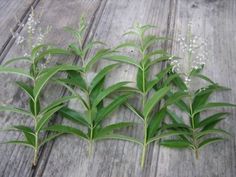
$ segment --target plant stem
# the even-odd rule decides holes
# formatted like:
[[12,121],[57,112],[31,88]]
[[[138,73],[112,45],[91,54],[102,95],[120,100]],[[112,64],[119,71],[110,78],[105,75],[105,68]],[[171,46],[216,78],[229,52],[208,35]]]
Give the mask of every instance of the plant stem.
[[33,166],[36,166],[38,158],[38,148],[35,148],[34,151]]
[[199,153],[198,149],[195,149],[195,156],[198,161],[199,158]]
[[[144,134],[143,145],[141,160],[141,167],[143,170],[146,155],[147,143],[147,127],[148,129],[147,121],[147,117],[144,117],[144,131],[143,129]],[[142,111],[144,111],[144,107],[146,102],[146,96],[147,98],[146,89],[145,76],[145,72],[144,67],[143,65],[142,74],[142,80],[143,78],[142,87],[143,91],[142,96]]]
[[144,166],[145,159],[146,155],[147,143],[147,122],[145,117],[144,126],[144,135],[143,148],[142,153],[141,164],[141,168],[145,167]]
[[36,132],[35,135],[35,144],[34,153],[33,166],[36,166],[38,158],[38,149],[39,151],[38,146],[38,132]]
[[192,136],[193,144],[195,148],[194,150],[195,152],[195,156],[197,160],[199,159],[198,144],[195,134],[195,129],[196,131],[195,126],[194,117],[193,113],[192,102],[192,97],[190,97],[190,116],[191,122],[192,132]]

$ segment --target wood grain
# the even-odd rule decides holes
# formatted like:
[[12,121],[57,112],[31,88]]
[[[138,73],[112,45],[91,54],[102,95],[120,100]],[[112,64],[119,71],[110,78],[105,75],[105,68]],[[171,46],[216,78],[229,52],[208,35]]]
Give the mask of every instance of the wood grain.
[[25,18],[30,10],[31,5],[32,6],[34,7],[38,2],[38,0],[24,0],[20,1],[16,0],[6,1],[2,0],[0,3],[0,27],[1,25],[0,34],[0,52],[1,56],[0,59],[1,61],[3,57],[2,54],[5,53],[5,54],[7,53],[3,51],[7,48],[9,48],[9,44],[12,43],[13,39],[12,38],[11,30],[14,32],[21,32],[19,31],[23,28],[17,24],[20,22],[24,21]]
[[[135,22],[157,25],[158,29],[152,30],[152,34],[177,38],[178,33],[186,34],[187,24],[191,21],[193,25],[193,33],[206,39],[208,44],[208,59],[204,72],[215,81],[233,89],[229,92],[219,93],[214,96],[213,100],[236,103],[236,72],[235,51],[236,41],[235,35],[236,31],[236,0],[196,0],[192,1],[186,0],[122,0],[118,1],[112,0],[88,0],[74,1],[53,0],[49,1],[40,1],[36,5],[36,11],[40,11],[41,7],[45,7],[41,22],[43,27],[50,25],[54,28],[46,40],[64,47],[73,39],[66,33],[62,31],[64,26],[77,26],[80,16],[84,14],[89,24],[88,33],[85,42],[91,39],[96,39],[106,42],[110,48],[122,41],[121,36]],[[148,160],[144,169],[140,169],[140,146],[129,142],[119,141],[106,141],[96,143],[93,155],[90,159],[87,155],[87,143],[73,136],[65,136],[43,147],[37,168],[31,169],[32,150],[20,146],[6,145],[0,145],[0,177],[27,177],[31,176],[46,177],[158,177],[234,177],[236,173],[236,140],[235,136],[236,114],[235,109],[227,109],[232,113],[221,125],[233,135],[231,140],[208,146],[200,152],[200,158],[197,162],[190,151],[182,151],[159,147],[157,143],[150,146],[147,155]],[[18,55],[22,55],[21,50],[14,44],[14,40],[9,41],[9,28],[16,26],[14,14],[20,17],[25,16],[28,6],[20,1],[12,0],[10,1],[0,1],[0,7],[1,41],[0,45],[2,49],[0,59],[7,60]],[[12,104],[27,109],[27,98],[12,82],[25,79],[14,75],[0,74],[0,104]],[[135,81],[136,69],[128,65],[124,65],[110,74],[106,83],[108,85],[121,80]],[[14,124],[32,124],[31,120],[26,119],[19,115],[0,111],[0,124],[2,128]],[[122,108],[116,114],[104,124],[127,120],[138,122],[137,118],[129,110]],[[64,94],[63,89],[54,85],[46,87],[43,97],[44,104]],[[170,42],[158,45],[155,47],[163,47],[177,55],[182,54],[177,44]],[[0,142],[14,138],[19,139],[23,137],[15,132],[0,132]],[[142,126],[125,129],[124,132],[136,137],[142,137]],[[55,62],[64,62],[73,63],[75,58],[54,57]],[[111,62],[103,61],[94,67],[94,73]],[[124,53],[138,57],[137,53],[124,49]],[[16,63],[16,67],[28,68],[25,63]],[[69,102],[71,107],[80,107],[76,102]],[[154,67],[153,73],[162,68]],[[88,57],[94,53],[93,49],[89,52]],[[27,31],[23,28],[20,33],[24,34]],[[63,123],[69,123],[63,119]]]
[[[59,45],[62,47],[66,46],[71,39],[70,35],[66,34],[63,30],[63,26],[74,26],[74,27],[78,25],[80,16],[84,14],[89,23],[92,18],[93,18],[93,14],[99,6],[100,1],[86,1],[81,2],[75,1],[70,1],[55,0],[51,1],[44,1],[39,3],[36,8],[35,13],[41,11],[41,7],[44,7],[44,13],[41,20],[41,27],[46,27],[48,24],[53,26],[52,32],[48,36],[46,42],[51,42]],[[31,169],[31,161],[33,156],[33,152],[27,148],[21,146],[7,145],[1,145],[0,148],[0,176],[30,176],[33,174],[34,170]],[[6,75],[0,75],[0,79],[1,83],[0,87],[1,91],[0,100],[1,104],[12,104],[19,107],[23,108],[27,108],[27,97],[13,84],[14,80],[20,79],[24,80],[23,78],[12,75],[4,74]],[[1,117],[0,122],[1,127],[6,127],[15,124],[25,124],[29,125],[33,122],[30,120],[18,115],[10,113],[2,112],[0,113]],[[52,86],[48,86],[45,91],[45,95],[43,96],[44,104],[49,102],[59,96],[61,96],[62,90],[60,87]],[[22,136],[14,132],[12,133],[1,132],[0,137],[0,141],[2,142],[6,141],[15,137],[17,139],[22,138]],[[10,51],[8,53],[5,60],[3,62],[7,61],[10,58],[14,57],[18,55],[23,55],[22,51],[14,44]],[[69,58],[65,61],[64,56],[52,58],[57,61],[72,63],[75,58]],[[27,65],[24,63],[16,63],[15,67],[27,68]],[[22,29],[22,34],[26,34],[26,29]],[[87,14],[84,12],[91,12]]]
[[[119,176],[124,177],[133,176],[137,177],[142,176],[149,176],[154,177],[156,172],[158,157],[158,146],[152,147],[151,145],[148,153],[149,159],[144,170],[141,170],[140,165],[140,154],[141,150],[140,146],[129,142],[119,141],[108,141],[96,143],[95,148],[94,157],[88,158],[87,154],[87,146],[86,142],[72,136],[65,136],[57,140],[54,144],[43,175],[45,177],[51,176],[90,177],[96,176],[103,177],[115,177]],[[151,33],[163,36],[167,35],[168,18],[170,11],[170,1],[156,1],[152,0],[144,1],[137,1],[133,0],[129,1],[124,0],[116,1],[108,0],[97,28],[95,32],[94,38],[104,41],[110,46],[113,46],[121,42],[120,37],[126,30],[132,26],[134,22],[139,22],[143,24],[150,23],[159,27],[151,32]],[[136,69],[126,64],[114,72],[110,75],[107,81],[107,85],[122,80],[128,80],[135,81]],[[108,123],[116,121],[128,120],[133,121],[139,121],[129,110],[122,109],[112,117],[116,119],[110,119]],[[138,127],[135,129],[126,130],[126,132],[138,137],[142,134],[142,127]],[[94,69],[97,70],[110,62],[103,61]],[[79,105],[71,101],[70,106],[75,108],[79,106]],[[134,54],[130,51],[127,50],[126,53],[130,55]],[[68,123],[65,120],[64,123]],[[153,69],[157,70],[158,68]]]
[[[219,101],[235,103],[236,98],[235,89],[235,59],[236,55],[234,47],[235,47],[235,26],[236,22],[235,18],[236,12],[236,2],[233,0],[225,0],[221,1],[215,0],[201,0],[193,1],[181,0],[176,3],[175,34],[175,40],[178,36],[178,33],[186,34],[187,26],[188,22],[192,22],[192,31],[194,35],[198,35],[207,40],[208,57],[204,72],[215,81],[225,86],[232,88],[232,91],[217,94],[211,99]],[[195,160],[191,151],[168,149],[161,146],[157,172],[157,176],[166,177],[178,176],[179,177],[224,177],[231,177],[235,176],[235,156],[236,158],[235,149],[235,109],[227,109],[232,113],[221,125],[233,135],[230,140],[208,146],[200,152],[200,160]],[[178,45],[173,44],[172,52],[175,54],[181,54]]]

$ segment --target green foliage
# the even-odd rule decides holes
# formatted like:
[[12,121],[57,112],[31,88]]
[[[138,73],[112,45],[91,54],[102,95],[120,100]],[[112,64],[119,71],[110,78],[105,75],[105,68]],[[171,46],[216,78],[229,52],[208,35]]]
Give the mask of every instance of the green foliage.
[[[72,134],[84,139],[88,141],[91,146],[94,141],[98,140],[110,138],[114,138],[115,139],[118,134],[114,131],[132,125],[132,123],[128,122],[121,122],[106,126],[102,126],[102,122],[107,118],[125,102],[132,95],[128,92],[123,92],[119,91],[129,82],[119,82],[108,87],[104,88],[104,80],[107,74],[119,65],[109,65],[104,68],[95,75],[91,82],[88,82],[85,77],[86,73],[80,72],[73,72],[73,77],[72,77],[70,72],[68,72],[69,78],[60,79],[60,82],[66,83],[68,88],[69,86],[74,93],[76,89],[80,89],[81,93],[77,93],[79,100],[83,99],[82,104],[84,105],[84,109],[82,112],[66,107],[64,107],[59,111],[62,116],[67,119],[86,128],[86,131],[79,128],[75,128],[67,126],[61,125],[54,125],[46,129],[52,131],[61,133]],[[83,84],[75,82],[73,83],[71,80],[72,78],[79,78],[83,80]],[[111,100],[106,106],[104,102],[106,100]],[[111,99],[112,94],[114,98]]]
[[[228,133],[222,129],[215,127],[229,114],[226,112],[216,112],[209,116],[205,116],[205,112],[210,109],[214,109],[218,107],[231,107],[236,105],[228,103],[216,102],[210,102],[210,96],[214,93],[218,91],[230,90],[215,83],[207,77],[201,74],[200,75],[200,71],[196,72],[193,70],[191,74],[193,76],[199,77],[201,79],[206,81],[210,84],[195,91],[187,91],[189,96],[186,98],[178,100],[175,104],[181,111],[188,115],[189,120],[188,124],[184,122],[182,117],[177,115],[172,111],[168,109],[168,114],[174,124],[179,124],[179,127],[172,126],[166,127],[167,131],[173,132],[184,131],[187,133],[179,135],[175,139],[170,140],[166,139],[161,142],[161,145],[173,148],[187,148],[192,149],[195,153],[197,159],[199,156],[199,150],[205,146],[223,140],[229,136],[229,133]],[[179,76],[172,81],[176,88],[181,91],[185,90],[185,93],[187,87],[182,80],[180,76]],[[172,93],[168,96],[173,95]]]
[[[141,162],[142,168],[144,164],[146,150],[148,145],[152,142],[158,140],[163,136],[165,137],[183,133],[185,133],[181,131],[169,134],[162,132],[162,123],[165,118],[167,114],[166,109],[170,104],[172,104],[187,94],[179,93],[176,98],[176,94],[167,101],[166,104],[161,105],[161,101],[165,101],[163,99],[170,91],[169,82],[162,82],[163,80],[171,70],[171,67],[167,67],[167,68],[157,73],[155,77],[152,78],[150,70],[153,66],[169,59],[170,56],[163,50],[157,49],[152,50],[154,44],[167,39],[165,38],[147,34],[147,31],[153,28],[155,26],[147,25],[141,26],[137,25],[124,35],[134,35],[138,40],[129,41],[122,44],[116,47],[116,51],[117,50],[128,47],[129,48],[133,48],[139,52],[141,56],[140,60],[133,57],[120,55],[114,55],[109,56],[105,59],[133,65],[137,68],[136,85],[136,89],[135,93],[140,93],[138,95],[141,101],[142,108],[136,108],[130,104],[126,102],[126,106],[138,116],[141,120],[144,128],[143,133],[144,137],[142,141],[137,139],[134,141],[133,138],[127,137],[126,140],[138,143],[142,145],[143,150]],[[159,111],[156,110],[159,108]],[[125,139],[124,137],[121,139]]]
[[[194,151],[197,159],[200,149],[209,144],[224,140],[230,134],[224,130],[216,127],[229,114],[226,112],[215,112],[209,116],[204,116],[206,111],[220,107],[231,107],[236,105],[223,102],[211,102],[210,96],[215,92],[229,90],[228,88],[218,85],[209,78],[201,73],[203,66],[201,65],[187,73],[187,79],[192,78],[196,78],[201,79],[209,85],[199,89],[189,90],[189,85],[182,80],[181,73],[173,73],[175,65],[168,66],[152,76],[151,68],[159,64],[161,69],[162,62],[165,62],[171,58],[178,59],[176,57],[168,55],[166,51],[161,49],[155,49],[155,45],[160,42],[169,39],[150,34],[147,32],[155,27],[151,25],[136,25],[124,35],[131,35],[137,39],[122,43],[114,49],[109,49],[103,48],[99,50],[94,50],[95,45],[104,45],[104,43],[97,41],[84,41],[86,38],[86,23],[82,16],[78,30],[70,27],[65,27],[65,31],[71,34],[75,40],[73,43],[69,44],[67,49],[56,48],[49,45],[42,44],[33,48],[30,55],[25,57],[19,57],[6,61],[0,68],[0,73],[6,73],[15,74],[26,77],[27,81],[17,81],[16,84],[28,97],[28,109],[17,108],[10,105],[4,106],[0,106],[0,111],[8,111],[21,114],[25,117],[33,120],[33,127],[25,125],[15,125],[5,130],[12,131],[20,131],[24,136],[24,140],[11,140],[3,143],[13,144],[17,144],[29,147],[34,150],[34,155],[33,166],[37,163],[39,149],[46,143],[63,134],[71,134],[77,137],[81,138],[89,143],[89,154],[91,154],[93,143],[100,140],[111,139],[128,141],[139,144],[142,148],[141,165],[143,168],[148,145],[158,140],[161,145],[171,148],[188,148]],[[141,140],[137,138],[121,134],[118,130],[134,125],[134,122],[117,122],[112,124],[104,125],[105,120],[109,118],[123,104],[134,113],[139,119],[143,127],[143,137]],[[136,83],[135,87],[128,86],[129,82],[124,81],[115,83],[109,86],[105,86],[105,81],[108,75],[120,65],[119,63],[123,63],[132,65],[137,68]],[[50,80],[65,87],[72,94],[54,100],[43,108],[41,96]],[[65,64],[61,65],[55,65],[48,67],[42,67],[51,55],[72,55],[79,58],[81,62],[77,66]],[[60,124],[49,125],[50,121],[57,112],[64,118],[74,123],[73,126]],[[92,71],[93,66],[102,59],[118,62],[117,63],[108,65],[97,71],[96,73]],[[139,53],[138,58],[131,56],[127,56],[117,53],[124,48],[132,48]],[[76,99],[83,106],[81,111],[78,109],[72,109],[64,104],[72,99]],[[22,61],[29,63],[29,69],[14,68],[8,65]],[[189,122],[184,121],[182,117],[169,108],[170,105],[174,105],[183,113],[188,116]],[[135,106],[128,102],[131,96],[136,96],[140,102],[139,106]],[[59,72],[65,72],[66,76],[56,77]],[[87,56],[88,50],[93,50],[93,56]],[[46,131],[53,132],[46,137],[44,136]],[[167,124],[166,118],[170,118]]]
[[[33,165],[36,165],[37,161],[38,155],[39,150],[42,145],[60,135],[60,133],[54,134],[47,137],[41,136],[46,131],[42,130],[47,127],[48,123],[53,116],[57,111],[63,107],[64,103],[75,97],[76,96],[70,96],[62,98],[55,100],[44,108],[42,109],[40,105],[41,103],[40,95],[41,95],[44,87],[48,84],[49,80],[53,77],[59,72],[67,70],[71,70],[76,71],[80,69],[80,68],[69,65],[62,65],[54,66],[46,68],[41,68],[40,65],[46,55],[62,54],[69,54],[65,50],[53,48],[49,48],[45,45],[40,45],[32,49],[31,57],[25,57],[15,58],[7,62],[2,66],[0,66],[0,72],[7,73],[11,73],[19,75],[24,76],[30,79],[30,82],[26,81],[25,82],[17,81],[16,83],[19,88],[29,97],[28,102],[29,107],[28,110],[23,109],[12,106],[1,106],[0,111],[8,111],[18,113],[23,115],[24,117],[32,119],[34,123],[34,127],[31,127],[23,125],[14,125],[7,130],[14,131],[18,131],[24,134],[24,140],[11,140],[5,143],[13,144],[17,144],[24,145],[33,149],[34,151],[34,158]],[[17,61],[25,59],[30,63],[29,70],[25,70],[18,68],[10,67],[6,66]]]
[[[120,139],[122,136],[115,131],[132,125],[134,123],[128,122],[121,122],[103,126],[102,124],[105,119],[109,118],[111,114],[117,110],[121,105],[125,103],[131,94],[129,90],[127,90],[128,86],[125,86],[130,82],[119,82],[109,86],[110,87],[105,87],[104,81],[109,73],[119,66],[116,64],[112,64],[105,67],[97,73],[91,72],[91,69],[96,62],[111,55],[114,51],[107,49],[98,50],[94,55],[85,60],[86,53],[89,49],[93,49],[94,45],[102,42],[89,42],[82,46],[82,40],[85,34],[83,28],[87,27],[82,20],[79,30],[77,30],[70,28],[66,28],[66,31],[70,32],[76,39],[76,43],[70,44],[69,49],[70,52],[81,59],[81,70],[77,71],[67,71],[68,77],[57,79],[55,82],[59,83],[67,88],[72,94],[77,96],[78,100],[82,103],[84,110],[80,111],[67,107],[63,107],[59,112],[65,118],[85,128],[77,127],[75,128],[70,126],[60,125],[54,125],[46,128],[46,130],[54,131],[59,133],[68,134],[72,134],[89,142],[89,154],[91,154],[92,145],[95,141],[103,139]],[[105,100],[110,103],[105,104]]]

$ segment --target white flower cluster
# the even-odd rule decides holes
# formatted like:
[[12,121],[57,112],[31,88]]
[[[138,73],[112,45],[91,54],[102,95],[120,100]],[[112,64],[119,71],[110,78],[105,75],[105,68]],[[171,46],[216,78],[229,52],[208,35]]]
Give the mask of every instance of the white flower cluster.
[[191,24],[188,24],[189,28],[188,32],[186,36],[179,35],[176,41],[175,41],[180,48],[181,50],[181,54],[180,59],[177,58],[173,56],[169,58],[170,62],[170,65],[172,65],[172,72],[178,73],[182,75],[185,83],[187,87],[190,87],[191,79],[190,74],[192,70],[194,70],[201,69],[205,64],[207,57],[206,47],[207,45],[204,39],[203,39],[199,36],[198,36],[191,34]]
[[19,27],[23,27],[26,26],[27,28],[27,33],[26,35],[22,35],[17,32],[13,32],[11,29],[12,36],[17,40],[15,40],[16,44],[20,46],[24,54],[24,56],[28,56],[32,49],[33,48],[38,45],[42,44],[46,36],[50,30],[50,29],[48,26],[44,32],[40,26],[40,20],[41,16],[35,14],[34,10],[35,9],[31,8],[31,13],[30,13],[28,18],[26,24],[23,23],[18,21],[18,25]]
[[38,18],[36,17],[33,9],[32,8],[30,15],[29,13],[29,17],[26,24],[27,26],[27,32],[30,34],[34,34],[37,26],[40,22]]

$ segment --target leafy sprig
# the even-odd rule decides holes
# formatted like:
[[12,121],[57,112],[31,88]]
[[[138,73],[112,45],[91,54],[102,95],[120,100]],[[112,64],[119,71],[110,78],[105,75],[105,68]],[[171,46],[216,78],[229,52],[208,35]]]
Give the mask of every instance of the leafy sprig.
[[[29,79],[31,81],[24,81],[26,82],[18,81],[16,82],[17,86],[29,97],[28,103],[29,107],[27,110],[21,108],[17,108],[13,106],[1,106],[0,111],[8,111],[18,113],[23,115],[27,118],[32,118],[33,122],[33,127],[26,125],[14,125],[6,130],[14,131],[18,131],[24,134],[25,139],[21,140],[11,140],[4,143],[18,144],[26,146],[32,148],[34,151],[34,156],[33,165],[35,166],[37,162],[39,149],[46,143],[60,135],[60,133],[54,134],[47,137],[41,135],[45,133],[44,129],[47,125],[49,121],[57,111],[63,107],[64,103],[75,97],[73,96],[69,96],[57,99],[43,108],[41,108],[41,101],[40,96],[43,92],[43,88],[48,84],[49,80],[53,77],[59,72],[67,70],[78,70],[80,68],[69,65],[63,65],[53,66],[45,68],[41,68],[40,63],[47,55],[60,54],[68,54],[68,52],[64,50],[56,48],[50,48],[46,45],[39,45],[32,49],[31,55],[26,57],[22,57],[11,59],[9,60],[0,67],[0,73],[11,73],[23,76]],[[23,69],[15,67],[9,67],[8,65],[22,60],[25,60],[30,63],[28,71]]]
[[[127,127],[132,125],[134,123],[128,122],[121,122],[112,124],[105,126],[102,125],[102,122],[106,119],[125,102],[131,94],[127,91],[121,91],[129,87],[125,86],[130,82],[119,82],[109,86],[110,87],[105,87],[104,82],[107,75],[113,70],[118,67],[118,64],[112,64],[107,66],[102,69],[97,73],[91,72],[92,66],[99,60],[115,52],[109,49],[103,49],[99,50],[92,56],[85,61],[85,56],[88,50],[93,48],[94,44],[102,42],[94,42],[92,41],[83,46],[82,41],[84,37],[84,31],[85,25],[82,19],[78,30],[70,28],[66,28],[66,31],[69,31],[77,39],[75,43],[69,45],[69,51],[73,53],[76,56],[80,57],[82,60],[81,66],[78,67],[82,69],[78,71],[68,71],[68,77],[55,80],[58,83],[66,87],[72,94],[77,96],[78,100],[83,106],[83,111],[79,111],[72,109],[68,107],[64,107],[59,111],[62,116],[67,119],[77,124],[86,128],[86,131],[84,131],[80,128],[76,128],[71,126],[63,125],[54,125],[47,128],[47,130],[53,131],[61,133],[72,134],[85,140],[89,143],[89,154],[91,154],[92,150],[93,143],[98,140],[105,139],[113,139],[122,137],[123,136],[115,132],[116,130]],[[110,101],[108,105],[105,105],[105,99]],[[75,90],[80,90],[79,93]]]
[[[199,159],[199,150],[208,145],[220,141],[224,140],[230,136],[230,134],[221,128],[217,128],[217,125],[230,113],[226,112],[214,112],[211,116],[206,116],[206,112],[210,109],[215,109],[219,107],[232,107],[236,106],[236,105],[230,103],[220,102],[210,102],[211,95],[219,91],[226,91],[231,89],[221,86],[214,82],[209,78],[201,73],[203,66],[200,68],[194,69],[193,68],[189,76],[193,78],[195,77],[204,81],[208,84],[200,88],[194,90],[194,88],[189,89],[182,78],[178,75],[179,76],[171,81],[178,90],[184,90],[189,96],[183,99],[178,100],[175,104],[178,109],[179,109],[188,116],[189,121],[185,122],[182,116],[176,115],[173,110],[167,109],[168,114],[172,121],[172,124],[166,125],[166,130],[173,132],[184,131],[187,133],[178,136],[174,139],[169,139],[161,141],[161,145],[168,147],[175,148],[187,148],[193,150],[195,154],[196,159]],[[170,78],[171,77],[174,73],[170,74]],[[168,96],[172,95],[171,91]],[[179,127],[175,127],[177,123]]]
[[[158,43],[162,40],[166,40],[166,38],[156,36],[147,34],[147,31],[155,27],[151,25],[137,25],[125,34],[126,36],[127,34],[134,35],[138,40],[129,41],[122,44],[116,47],[116,50],[128,47],[136,49],[140,55],[140,59],[135,59],[132,57],[121,55],[113,55],[106,58],[109,60],[116,61],[133,65],[137,67],[138,71],[136,77],[136,96],[140,97],[141,104],[141,108],[137,108],[130,104],[131,103],[126,103],[127,107],[137,115],[141,119],[143,127],[143,140],[136,139],[135,141],[127,137],[122,139],[135,142],[142,146],[142,151],[141,166],[144,167],[145,155],[149,144],[162,138],[170,136],[177,134],[181,134],[186,133],[182,131],[174,132],[167,132],[169,133],[162,132],[162,122],[166,115],[166,111],[168,106],[176,101],[180,97],[186,96],[185,92],[180,92],[176,93],[171,97],[165,103],[161,105],[161,101],[165,101],[163,99],[171,89],[169,85],[171,80],[162,81],[167,75],[167,73],[171,70],[171,66],[165,69],[156,74],[154,78],[150,77],[151,72],[151,68],[157,64],[168,60],[170,56],[163,50],[159,49],[151,50],[154,44]],[[153,88],[156,87],[156,90]],[[175,96],[178,94],[178,97]]]

